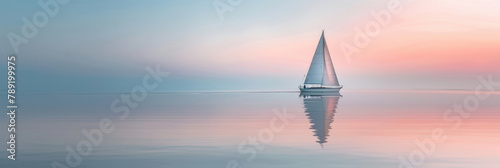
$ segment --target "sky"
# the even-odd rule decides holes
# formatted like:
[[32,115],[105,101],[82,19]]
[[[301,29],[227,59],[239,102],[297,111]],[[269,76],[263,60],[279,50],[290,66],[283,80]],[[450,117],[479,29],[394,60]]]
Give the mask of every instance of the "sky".
[[[243,0],[238,4],[230,4],[227,0],[149,1],[116,0],[112,1],[74,0],[59,6],[58,12],[46,22],[27,43],[19,45],[17,67],[18,91],[24,93],[83,93],[126,92],[138,85],[147,73],[145,67],[158,65],[171,75],[159,86],[158,91],[203,90],[297,90],[297,86],[301,84],[308,68],[320,36],[323,30],[340,83],[347,89],[473,89],[480,84],[478,77],[492,75],[494,79],[500,79],[500,51],[497,46],[500,41],[500,2],[492,0],[398,0],[343,0],[327,1]],[[7,56],[15,52],[7,35],[11,32],[22,36],[23,17],[32,22],[35,13],[43,10],[38,1],[5,1],[0,8],[0,36],[0,54]],[[218,13],[213,3],[226,5],[222,14]],[[359,33],[368,36],[368,41],[358,41]],[[374,17],[374,14],[388,13],[389,17]],[[1,68],[5,68],[5,61]]]

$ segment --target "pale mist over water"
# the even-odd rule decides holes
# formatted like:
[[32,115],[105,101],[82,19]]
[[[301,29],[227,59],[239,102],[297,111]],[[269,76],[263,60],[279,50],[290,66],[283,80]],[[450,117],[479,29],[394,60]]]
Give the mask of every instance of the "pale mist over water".
[[93,147],[90,155],[82,156],[78,167],[105,168],[112,167],[133,168],[137,167],[220,168],[228,166],[268,168],[281,167],[301,168],[306,167],[330,168],[359,167],[378,167],[383,168],[417,164],[425,168],[454,167],[494,167],[500,165],[500,134],[499,93],[492,93],[488,98],[465,106],[463,101],[476,94],[472,91],[404,91],[370,90],[361,91],[347,90],[340,95],[318,96],[300,96],[298,92],[216,93],[185,93],[151,94],[131,112],[126,120],[118,120],[120,115],[111,111],[109,105],[120,94],[78,95],[22,95],[23,107],[19,115],[23,122],[18,125],[19,145],[18,160],[23,160],[15,165],[8,165],[15,162],[1,162],[4,167],[51,167],[51,163],[58,162],[69,167],[65,159],[69,155],[66,146],[76,150],[78,142],[86,139],[81,130],[97,129],[102,118],[110,118],[115,126],[113,132],[103,135],[102,144]]

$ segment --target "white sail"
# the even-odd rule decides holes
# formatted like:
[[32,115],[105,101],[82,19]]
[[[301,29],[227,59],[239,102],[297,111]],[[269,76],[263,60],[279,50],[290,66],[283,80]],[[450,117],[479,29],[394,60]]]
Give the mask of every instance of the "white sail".
[[304,84],[322,84],[324,73],[324,67],[325,63],[324,54],[324,36],[323,33],[318,44],[310,66]]
[[317,47],[306,78],[304,84],[312,84],[326,86],[340,86],[335,72],[326,42],[324,38],[324,32],[323,32],[320,39]]
[[329,86],[340,86],[339,82],[338,81],[337,76],[335,72],[331,58],[329,52],[325,39],[324,42],[324,55],[325,63],[324,74],[323,78],[322,85]]

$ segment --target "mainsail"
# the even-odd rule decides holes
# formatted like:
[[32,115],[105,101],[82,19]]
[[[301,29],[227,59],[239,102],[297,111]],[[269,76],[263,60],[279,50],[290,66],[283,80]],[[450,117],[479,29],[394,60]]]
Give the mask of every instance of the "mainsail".
[[323,86],[340,86],[335,72],[329,52],[326,42],[324,38],[324,33],[323,31],[317,47],[306,78],[304,84],[320,84]]

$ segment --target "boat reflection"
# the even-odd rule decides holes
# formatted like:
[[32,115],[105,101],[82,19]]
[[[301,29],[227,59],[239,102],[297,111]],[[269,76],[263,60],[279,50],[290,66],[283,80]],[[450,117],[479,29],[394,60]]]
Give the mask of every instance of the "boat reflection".
[[313,94],[301,94],[304,105],[305,112],[309,119],[311,124],[311,129],[313,130],[314,134],[318,139],[317,143],[318,143],[323,147],[323,143],[327,143],[327,139],[329,135],[329,132],[331,128],[331,124],[334,120],[334,115],[335,115],[339,99],[343,96],[338,93],[330,93],[320,94],[317,93]]

